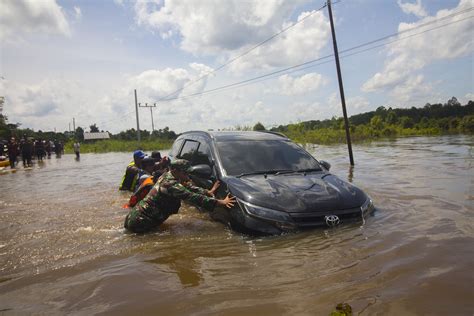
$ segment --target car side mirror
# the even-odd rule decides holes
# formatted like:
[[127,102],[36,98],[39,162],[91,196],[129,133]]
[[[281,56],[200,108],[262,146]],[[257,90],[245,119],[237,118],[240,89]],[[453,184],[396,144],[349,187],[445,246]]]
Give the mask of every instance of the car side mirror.
[[330,170],[331,166],[331,164],[323,160],[320,160],[319,163],[324,168],[328,171]]
[[208,179],[211,177],[212,173],[211,167],[208,165],[204,164],[200,164],[198,165],[192,166],[188,172],[192,175],[196,176],[201,178]]

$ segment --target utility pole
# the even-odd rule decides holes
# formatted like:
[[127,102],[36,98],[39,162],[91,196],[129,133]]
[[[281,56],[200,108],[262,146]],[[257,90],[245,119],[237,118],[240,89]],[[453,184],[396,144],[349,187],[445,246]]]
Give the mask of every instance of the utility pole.
[[331,29],[333,41],[334,51],[335,58],[338,77],[339,87],[342,106],[344,118],[345,127],[347,143],[349,153],[350,163],[353,167],[354,163],[350,134],[349,126],[349,122],[347,116],[344,92],[341,72],[339,58],[335,32],[332,13],[331,4],[331,0],[328,0],[327,3],[329,14]]
[[73,118],[73,132],[75,133],[76,130],[75,125],[75,118]]
[[137,137],[139,144],[140,142],[140,136],[139,119],[138,109],[137,94],[136,89],[134,90],[135,98],[136,115],[137,125]]
[[153,114],[152,110],[156,107],[156,103],[155,103],[152,105],[148,105],[148,103],[145,103],[145,105],[141,105],[141,103],[139,103],[139,107],[141,107],[150,108],[151,116],[152,128],[152,132],[154,131],[154,127]]

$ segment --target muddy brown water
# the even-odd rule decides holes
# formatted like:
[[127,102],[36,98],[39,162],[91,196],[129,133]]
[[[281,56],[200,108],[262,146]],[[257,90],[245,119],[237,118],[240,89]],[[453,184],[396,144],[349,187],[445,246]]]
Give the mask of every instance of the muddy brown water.
[[339,302],[350,303],[355,315],[471,315],[474,311],[474,168],[472,136],[446,136],[405,138],[354,145],[355,168],[349,168],[346,146],[308,146],[308,151],[332,164],[332,172],[364,189],[374,200],[378,211],[364,223],[345,225],[332,229],[318,229],[280,236],[254,238],[235,233],[189,206],[182,207],[180,213],[169,218],[158,232],[140,236],[124,233],[122,226],[126,211],[122,207],[129,197],[116,189],[131,155],[122,153],[83,154],[78,162],[72,154],[50,159],[28,171],[21,168],[15,173],[7,171],[0,175],[0,314],[89,315],[93,314],[210,315],[328,315]]

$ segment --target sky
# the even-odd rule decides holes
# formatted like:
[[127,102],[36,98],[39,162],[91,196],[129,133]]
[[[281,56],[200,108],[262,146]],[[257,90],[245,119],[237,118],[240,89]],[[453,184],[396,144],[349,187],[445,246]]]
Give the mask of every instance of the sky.
[[[101,130],[117,133],[137,126],[134,91],[140,104],[157,105],[153,109],[140,107],[138,111],[141,130],[151,131],[153,118],[155,130],[168,127],[178,133],[190,130],[228,129],[240,126],[252,126],[260,121],[266,128],[309,120],[320,120],[343,116],[328,13],[324,0],[173,0],[0,0],[0,95],[6,96],[3,111],[10,123],[21,123],[21,127],[45,131],[65,131],[80,126],[87,130],[93,123]],[[333,0],[332,6],[348,116],[374,110],[379,106],[403,108],[423,106],[427,103],[444,103],[455,95],[462,104],[474,99],[473,61],[474,21],[474,0]]]

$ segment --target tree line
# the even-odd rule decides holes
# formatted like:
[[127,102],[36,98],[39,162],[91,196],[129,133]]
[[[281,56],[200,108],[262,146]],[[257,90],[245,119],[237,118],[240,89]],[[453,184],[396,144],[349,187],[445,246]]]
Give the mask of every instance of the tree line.
[[[454,96],[445,103],[431,104],[427,103],[424,107],[396,108],[381,106],[374,111],[354,115],[349,118],[351,134],[352,139],[356,141],[382,137],[420,135],[436,135],[448,133],[459,133],[474,134],[474,102],[470,101],[463,106]],[[284,133],[293,140],[300,142],[322,143],[345,142],[344,122],[342,116],[324,120],[310,120],[292,124],[282,125],[269,129],[272,131]],[[85,131],[82,127],[77,127],[75,131],[69,132],[35,131],[28,128],[22,129],[20,123],[13,124],[8,122],[8,117],[0,113],[0,140],[6,140],[12,137],[18,138],[29,137],[36,139],[51,140],[57,140],[65,143],[71,140],[83,141],[83,135]],[[178,136],[175,132],[166,127],[152,132],[145,130],[140,131],[142,140],[155,141],[163,141],[168,144]],[[133,128],[114,134],[110,134],[112,140],[123,141],[136,141],[138,132]],[[264,125],[259,122],[252,127],[248,126],[236,126],[236,130],[265,130]],[[99,126],[95,123],[89,126],[89,132],[100,132]]]
[[[474,134],[474,102],[470,101],[465,105],[461,105],[457,98],[453,97],[444,104],[427,104],[421,108],[396,108],[380,106],[374,111],[354,115],[349,118],[351,135],[352,139],[356,141],[384,137],[418,135],[437,135],[449,133],[459,133]],[[297,141],[301,142],[322,143],[345,142],[345,132],[344,121],[342,117],[335,117],[325,120],[313,120],[274,127],[271,131],[280,132]],[[261,129],[260,122],[254,128],[254,130]]]
[[[84,134],[87,130],[79,126],[75,131],[69,131],[59,132],[47,131],[45,132],[41,130],[35,131],[29,128],[21,128],[21,123],[9,123],[7,115],[0,114],[0,140],[7,140],[13,137],[19,139],[24,137],[45,140],[56,140],[66,142],[69,140],[84,141]],[[173,140],[178,136],[175,132],[169,129],[169,127],[164,127],[166,128],[155,130],[152,132],[145,130],[140,130],[141,138],[145,140]],[[112,139],[119,140],[133,141],[137,139],[137,132],[134,128],[123,131],[116,134],[108,133]],[[95,123],[89,126],[89,132],[104,132]]]

